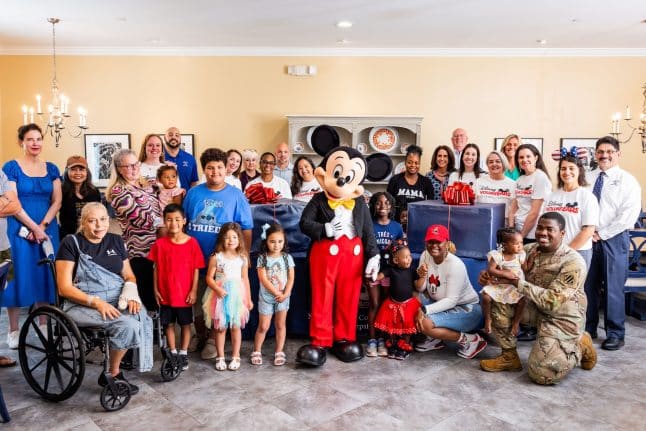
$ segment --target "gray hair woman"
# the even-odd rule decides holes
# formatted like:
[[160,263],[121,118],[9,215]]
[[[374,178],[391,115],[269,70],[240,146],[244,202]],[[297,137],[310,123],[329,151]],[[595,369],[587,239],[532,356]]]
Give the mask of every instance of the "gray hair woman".
[[140,293],[144,304],[149,310],[156,310],[158,306],[154,295],[153,264],[146,258],[156,238],[157,229],[162,225],[162,216],[159,200],[146,179],[140,176],[140,163],[132,150],[124,149],[116,153],[113,158],[114,170],[114,178],[106,193],[107,200],[114,209],[123,233],[123,238],[126,244],[131,265],[139,284]]
[[[145,370],[152,366],[152,323],[145,312],[138,295],[135,276],[131,268],[123,240],[117,235],[108,233],[109,217],[106,208],[100,203],[92,202],[86,204],[82,209],[78,233],[63,238],[55,261],[57,285],[59,294],[65,300],[64,309],[68,316],[80,327],[103,327],[110,338],[110,350],[109,371],[115,379],[128,382],[120,370],[120,362],[128,349],[140,346],[146,360],[141,365]],[[98,383],[103,386],[107,385],[107,378],[102,373]],[[148,325],[150,337],[143,335],[142,325]],[[134,385],[130,384],[132,395],[139,389]]]

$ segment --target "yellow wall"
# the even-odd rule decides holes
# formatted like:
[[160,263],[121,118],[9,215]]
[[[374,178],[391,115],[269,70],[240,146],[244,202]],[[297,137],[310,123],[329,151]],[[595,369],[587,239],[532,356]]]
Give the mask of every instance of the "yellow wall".
[[[448,143],[452,128],[465,127],[471,140],[486,150],[493,148],[493,138],[515,132],[528,137],[543,137],[546,152],[558,146],[560,137],[598,137],[610,131],[610,115],[630,103],[633,113],[642,105],[641,86],[646,80],[646,58],[392,58],[330,57],[298,58],[266,57],[163,57],[63,56],[58,58],[58,76],[61,88],[72,97],[72,109],[76,110],[80,101],[89,112],[90,133],[131,133],[133,148],[137,150],[144,135],[176,124],[183,133],[195,133],[197,151],[213,145],[224,149],[254,147],[260,151],[273,150],[276,144],[287,139],[287,114],[392,115],[419,115],[424,117],[421,143],[426,152],[422,169],[427,170],[431,151],[436,145]],[[51,58],[47,56],[0,56],[0,159],[4,161],[16,157],[20,151],[15,142],[15,131],[22,121],[20,109],[23,103],[35,103],[33,98],[38,91],[48,100],[51,75]],[[645,155],[636,139],[624,147],[621,164],[646,185]],[[84,153],[83,140],[66,138],[58,152],[49,145],[42,156],[61,165],[71,153]],[[316,64],[319,73],[313,77],[291,77],[284,72],[287,64]],[[556,166],[549,160],[550,172]]]

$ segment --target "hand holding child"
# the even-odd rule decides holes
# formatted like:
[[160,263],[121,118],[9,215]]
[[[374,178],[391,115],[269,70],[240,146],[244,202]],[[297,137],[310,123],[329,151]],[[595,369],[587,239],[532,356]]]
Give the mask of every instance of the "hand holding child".
[[424,278],[427,276],[428,272],[428,268],[427,264],[423,263],[417,270],[417,273],[420,278]]

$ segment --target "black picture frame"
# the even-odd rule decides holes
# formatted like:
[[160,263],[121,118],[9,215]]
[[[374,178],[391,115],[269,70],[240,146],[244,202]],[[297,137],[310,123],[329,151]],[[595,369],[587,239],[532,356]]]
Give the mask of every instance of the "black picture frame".
[[88,164],[88,168],[92,175],[93,183],[96,187],[103,188],[107,188],[112,172],[112,163],[114,154],[120,150],[131,148],[131,135],[128,133],[120,133],[118,134],[84,134],[85,154]]

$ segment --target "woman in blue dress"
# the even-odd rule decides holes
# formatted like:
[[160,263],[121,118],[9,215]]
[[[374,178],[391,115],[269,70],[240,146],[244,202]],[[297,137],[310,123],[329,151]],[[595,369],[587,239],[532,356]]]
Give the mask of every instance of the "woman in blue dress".
[[[41,247],[42,242],[49,239],[55,252],[58,248],[59,240],[58,224],[55,216],[61,207],[62,195],[59,169],[53,164],[39,159],[43,144],[42,130],[35,124],[28,124],[18,128],[18,139],[23,152],[23,156],[5,163],[3,170],[17,194],[23,208],[20,213],[8,219],[7,233],[11,243],[14,271],[14,278],[8,285],[3,298],[3,306],[8,307],[9,327],[7,342],[10,348],[14,349],[18,348],[19,325],[19,308],[55,302],[55,283],[48,265],[37,265],[38,261],[45,257]],[[28,230],[27,234],[22,236],[18,234],[23,226]]]

